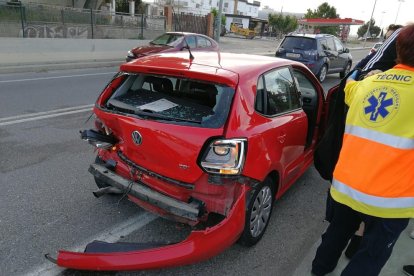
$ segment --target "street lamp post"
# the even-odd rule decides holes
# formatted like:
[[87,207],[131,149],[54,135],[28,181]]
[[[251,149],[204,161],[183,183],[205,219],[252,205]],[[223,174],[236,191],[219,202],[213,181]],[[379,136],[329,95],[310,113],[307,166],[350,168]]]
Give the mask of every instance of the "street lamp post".
[[371,16],[368,26],[367,31],[366,33],[364,42],[363,47],[365,47],[368,34],[369,34],[370,29],[373,16],[373,15],[375,8],[377,0],[375,0],[373,8],[371,15]]
[[215,33],[214,37],[217,42],[219,42],[221,30],[221,20],[222,14],[223,0],[219,0],[219,9],[217,14],[217,18],[215,18]]
[[386,12],[387,11],[382,11],[381,19],[380,22],[380,26],[382,30],[383,17]]
[[403,0],[397,0],[399,3],[396,16],[394,24],[396,24],[399,12],[400,8],[402,2],[406,2]]

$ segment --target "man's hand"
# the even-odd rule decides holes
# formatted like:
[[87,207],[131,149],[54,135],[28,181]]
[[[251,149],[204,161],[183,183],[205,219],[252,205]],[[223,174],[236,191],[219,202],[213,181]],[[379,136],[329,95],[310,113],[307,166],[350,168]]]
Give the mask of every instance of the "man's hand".
[[354,81],[355,81],[359,73],[359,70],[356,70],[347,78],[346,83],[348,83]]

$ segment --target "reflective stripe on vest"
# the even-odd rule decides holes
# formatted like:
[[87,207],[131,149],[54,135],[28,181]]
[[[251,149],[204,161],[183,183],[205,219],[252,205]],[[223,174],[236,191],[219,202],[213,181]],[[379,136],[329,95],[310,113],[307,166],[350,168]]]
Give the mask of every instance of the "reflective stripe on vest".
[[349,195],[354,199],[360,202],[374,207],[395,208],[405,208],[414,207],[414,197],[389,198],[380,197],[376,196],[369,195],[356,190],[335,179],[334,179],[332,184],[338,192]]
[[[414,198],[388,198],[376,197],[364,194],[357,191],[353,189],[341,191],[337,188],[342,189],[343,186],[345,189],[349,188],[346,184],[341,183],[336,180],[333,180],[333,185],[330,190],[331,195],[334,200],[341,203],[346,205],[359,212],[373,216],[385,218],[407,218],[414,217],[414,209],[413,204]],[[371,202],[380,206],[377,206],[367,204],[364,200]],[[394,207],[399,205],[407,207]],[[352,197],[348,195],[348,194],[352,194]],[[387,206],[385,207],[379,207],[381,206]]]
[[357,126],[347,125],[345,128],[345,133],[350,134],[386,145],[392,147],[403,149],[414,149],[414,139],[411,139],[392,135],[380,132]]

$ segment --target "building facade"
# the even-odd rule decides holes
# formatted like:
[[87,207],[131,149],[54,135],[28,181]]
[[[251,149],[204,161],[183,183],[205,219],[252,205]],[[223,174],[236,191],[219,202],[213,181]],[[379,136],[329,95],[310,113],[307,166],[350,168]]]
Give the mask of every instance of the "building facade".
[[[167,5],[172,6],[175,13],[188,13],[192,14],[205,15],[211,12],[212,9],[215,8],[219,11],[219,0],[155,0],[154,4],[158,9],[158,15],[163,15],[163,7]],[[258,17],[260,5],[259,1],[248,2],[247,0],[223,0],[223,8],[222,10],[223,14],[230,14],[247,16],[254,17]]]

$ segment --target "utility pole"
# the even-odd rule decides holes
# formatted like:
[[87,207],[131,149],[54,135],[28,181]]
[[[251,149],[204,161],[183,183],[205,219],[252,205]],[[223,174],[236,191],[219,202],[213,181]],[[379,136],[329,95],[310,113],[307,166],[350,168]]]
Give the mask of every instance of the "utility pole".
[[375,8],[377,0],[375,0],[371,16],[368,26],[367,31],[366,33],[364,42],[363,47],[365,47],[368,34],[369,34],[370,29],[373,16],[373,15]]
[[406,2],[403,0],[397,0],[399,3],[397,12],[394,24],[396,24],[397,21],[400,8],[402,2]]
[[219,42],[221,30],[221,20],[222,14],[223,0],[219,0],[219,8],[217,16],[217,18],[215,18],[215,35],[214,40],[215,38],[216,42]]

